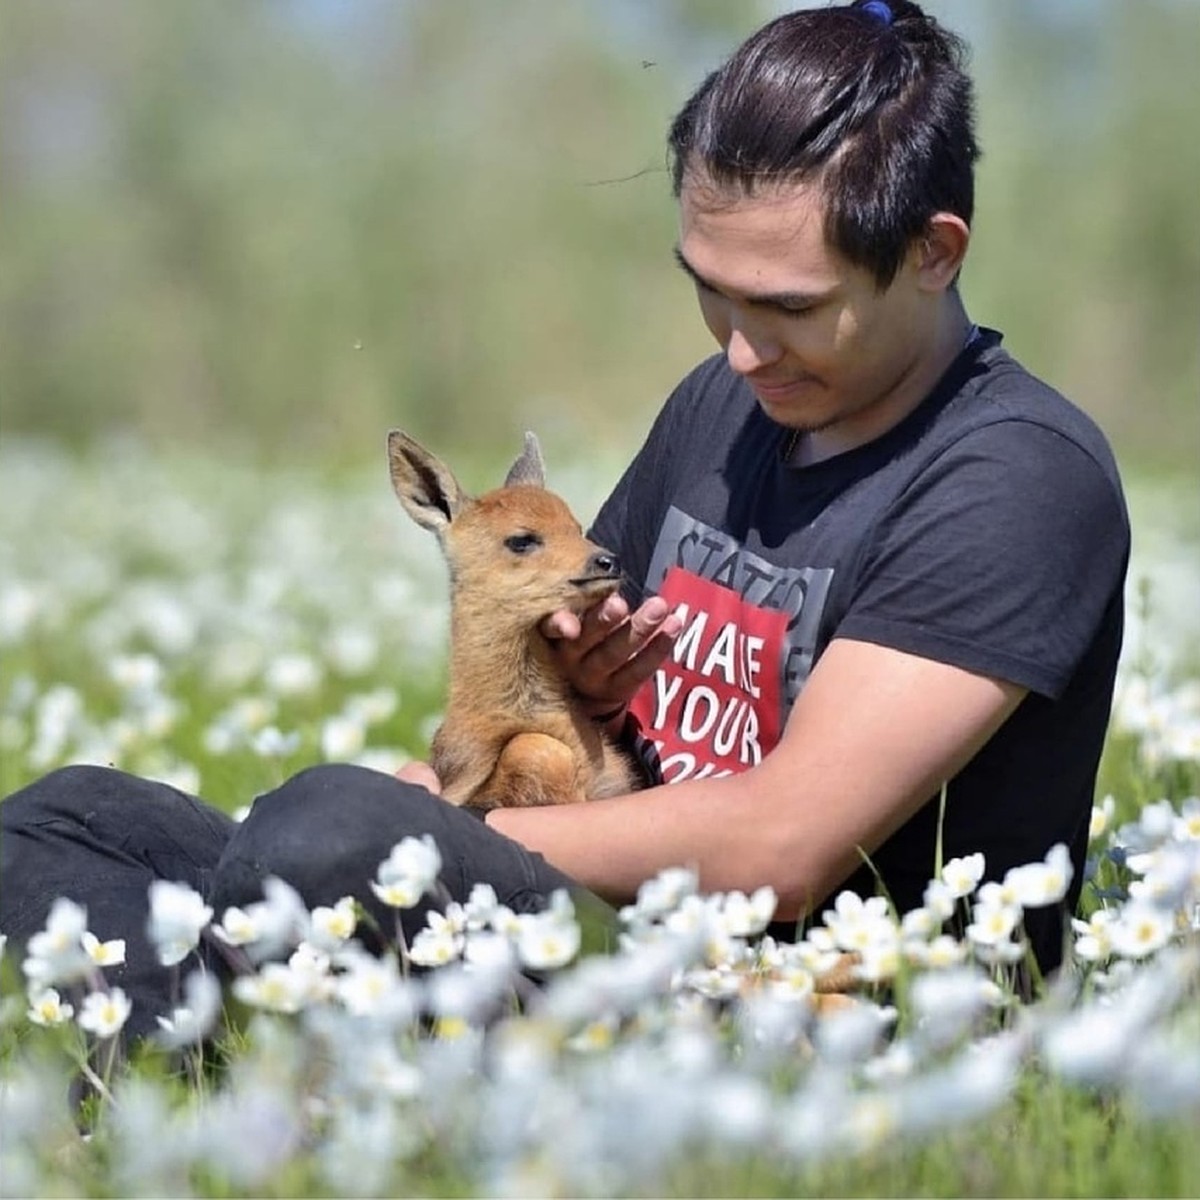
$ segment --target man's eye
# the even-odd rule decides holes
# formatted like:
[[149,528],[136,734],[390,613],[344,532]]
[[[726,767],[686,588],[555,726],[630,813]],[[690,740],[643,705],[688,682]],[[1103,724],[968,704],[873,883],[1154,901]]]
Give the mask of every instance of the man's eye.
[[528,533],[514,534],[506,538],[504,544],[508,550],[519,555],[526,554],[531,550],[542,545],[542,538],[536,533]]
[[815,308],[811,305],[793,306],[782,304],[777,306],[779,312],[786,317],[797,318],[804,317],[812,314]]

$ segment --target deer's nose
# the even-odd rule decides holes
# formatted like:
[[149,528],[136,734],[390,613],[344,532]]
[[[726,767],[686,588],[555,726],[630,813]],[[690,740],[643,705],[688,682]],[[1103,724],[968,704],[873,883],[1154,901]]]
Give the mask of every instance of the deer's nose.
[[591,557],[588,562],[588,574],[594,576],[618,577],[621,572],[619,557],[608,551],[600,551]]

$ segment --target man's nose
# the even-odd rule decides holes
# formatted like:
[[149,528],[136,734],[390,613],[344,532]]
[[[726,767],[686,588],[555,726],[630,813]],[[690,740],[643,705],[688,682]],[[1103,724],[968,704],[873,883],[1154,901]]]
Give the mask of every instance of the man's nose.
[[733,325],[725,350],[730,369],[739,374],[748,375],[777,361],[783,354],[780,344],[760,331],[748,329],[741,325]]

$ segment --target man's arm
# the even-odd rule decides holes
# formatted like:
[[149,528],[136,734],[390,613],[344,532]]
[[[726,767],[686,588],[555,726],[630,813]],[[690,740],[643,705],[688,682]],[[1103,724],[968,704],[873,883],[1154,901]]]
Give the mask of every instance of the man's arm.
[[860,851],[870,854],[968,763],[1018,706],[1027,690],[1013,684],[867,642],[836,638],[822,655],[794,706],[779,745],[757,766],[735,776],[683,782],[624,797],[554,808],[493,810],[487,823],[528,847],[598,894],[618,903],[630,901],[641,882],[668,866],[689,865],[698,869],[703,890],[749,890],[769,883],[779,895],[778,916],[794,920],[841,884],[861,863]]

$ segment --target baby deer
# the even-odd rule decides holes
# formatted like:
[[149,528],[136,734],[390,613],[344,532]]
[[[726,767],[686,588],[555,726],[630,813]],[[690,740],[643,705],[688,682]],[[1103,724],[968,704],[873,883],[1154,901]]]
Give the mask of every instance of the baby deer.
[[536,436],[526,433],[524,451],[510,469],[503,486],[474,499],[465,493],[449,469],[408,435],[396,429],[388,434],[389,473],[401,505],[418,525],[436,534],[449,567],[451,584],[451,636],[448,702],[444,720],[431,742],[431,762],[449,802],[479,808],[559,804],[621,794],[641,786],[632,764],[580,707],[568,682],[558,672],[551,646],[539,630],[541,619],[563,608],[580,614],[619,588],[620,568],[617,557],[586,539],[564,500],[544,488],[544,468]]

